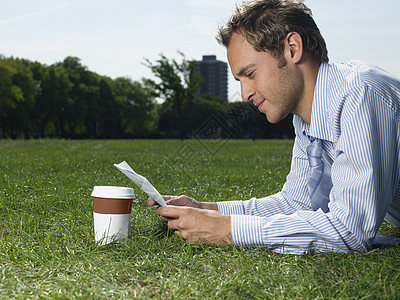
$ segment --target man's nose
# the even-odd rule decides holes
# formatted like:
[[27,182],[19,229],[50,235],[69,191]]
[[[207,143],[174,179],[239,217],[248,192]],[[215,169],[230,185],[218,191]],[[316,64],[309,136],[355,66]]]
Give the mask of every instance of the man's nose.
[[243,101],[246,102],[252,101],[255,94],[254,90],[250,87],[249,86],[242,83],[241,84],[241,93]]

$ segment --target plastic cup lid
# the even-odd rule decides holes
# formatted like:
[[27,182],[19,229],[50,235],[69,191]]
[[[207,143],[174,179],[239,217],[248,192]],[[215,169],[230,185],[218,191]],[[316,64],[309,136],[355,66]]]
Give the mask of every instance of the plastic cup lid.
[[135,198],[135,196],[133,188],[126,187],[106,186],[95,186],[91,195],[93,197],[102,198],[106,198],[127,199],[131,199]]

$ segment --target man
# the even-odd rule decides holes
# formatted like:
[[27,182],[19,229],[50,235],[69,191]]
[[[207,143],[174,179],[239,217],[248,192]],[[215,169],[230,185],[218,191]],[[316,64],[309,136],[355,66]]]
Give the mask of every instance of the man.
[[[399,173],[400,151],[400,81],[377,67],[354,61],[342,64],[328,64],[328,57],[325,43],[307,7],[298,1],[258,0],[244,3],[220,31],[218,41],[227,48],[227,56],[233,76],[240,82],[243,100],[254,104],[273,123],[277,123],[290,113],[294,115],[295,140],[290,172],[281,192],[261,199],[212,203],[201,203],[185,196],[165,198],[170,206],[156,209],[158,213],[175,233],[190,241],[216,244],[227,243],[256,247],[262,247],[279,252],[299,253],[337,251],[366,251],[371,245],[384,218],[396,226],[400,226],[400,194]],[[149,198],[149,205],[155,205],[154,199]]]

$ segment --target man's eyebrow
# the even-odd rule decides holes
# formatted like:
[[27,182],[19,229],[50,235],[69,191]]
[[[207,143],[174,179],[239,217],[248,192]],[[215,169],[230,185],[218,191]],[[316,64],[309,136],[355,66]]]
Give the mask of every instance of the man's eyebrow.
[[239,70],[240,71],[236,74],[235,79],[238,80],[238,77],[242,77],[246,75],[246,74],[249,69],[254,67],[256,65],[254,64],[250,64],[246,66],[245,66]]

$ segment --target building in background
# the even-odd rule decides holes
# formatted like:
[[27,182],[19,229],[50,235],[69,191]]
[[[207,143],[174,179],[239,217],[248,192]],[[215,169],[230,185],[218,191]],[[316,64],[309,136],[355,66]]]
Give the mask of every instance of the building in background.
[[200,88],[196,91],[196,95],[211,94],[220,97],[226,101],[228,101],[228,66],[226,62],[218,61],[215,55],[204,55],[202,61],[195,61],[195,72],[201,74],[204,81]]

